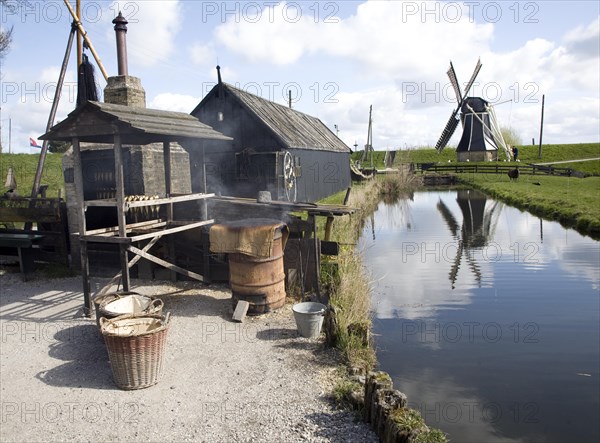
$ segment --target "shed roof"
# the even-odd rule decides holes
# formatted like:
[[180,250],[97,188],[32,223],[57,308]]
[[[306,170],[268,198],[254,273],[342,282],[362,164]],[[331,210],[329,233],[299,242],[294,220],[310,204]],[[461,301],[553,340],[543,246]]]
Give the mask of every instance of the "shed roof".
[[45,134],[38,138],[50,140],[70,141],[73,137],[77,137],[83,142],[112,143],[114,134],[121,134],[123,144],[146,144],[156,142],[176,142],[188,139],[210,139],[231,140],[231,138],[222,134],[211,127],[202,123],[196,118],[186,113],[134,107],[93,101],[89,101],[70,113],[66,119],[55,125]]
[[255,116],[288,148],[293,148],[342,152],[351,152],[350,148],[329,129],[320,119],[298,111],[291,108],[268,100],[235,87],[223,82],[215,86],[192,112],[195,116],[205,103],[218,93],[220,87],[227,91]]

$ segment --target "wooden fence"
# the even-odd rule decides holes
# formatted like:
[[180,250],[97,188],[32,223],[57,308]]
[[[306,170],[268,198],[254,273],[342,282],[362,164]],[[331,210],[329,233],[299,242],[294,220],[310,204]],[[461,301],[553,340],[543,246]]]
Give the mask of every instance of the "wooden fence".
[[548,165],[523,164],[516,166],[513,164],[509,165],[501,163],[484,164],[472,163],[451,163],[447,164],[439,163],[415,163],[411,168],[414,172],[461,173],[503,174],[518,167],[520,174],[535,175],[544,175],[569,176],[584,178],[585,174],[570,168],[558,168]]

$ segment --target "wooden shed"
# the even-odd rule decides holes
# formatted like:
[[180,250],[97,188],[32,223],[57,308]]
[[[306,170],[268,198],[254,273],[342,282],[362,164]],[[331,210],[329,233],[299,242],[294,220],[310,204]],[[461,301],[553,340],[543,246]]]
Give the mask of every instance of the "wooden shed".
[[[205,148],[206,180],[208,192],[239,197],[256,197],[259,191],[270,191],[273,200],[314,202],[345,189],[351,186],[350,163],[350,149],[320,119],[265,99],[223,82],[218,82],[191,113],[202,122],[234,140],[228,141],[202,141]],[[199,167],[199,174],[192,175],[192,191],[203,189],[204,179]],[[202,165],[203,161],[195,149],[187,149],[190,154],[190,162],[194,171],[194,165]]]
[[[121,270],[112,281],[120,279],[124,290],[128,291],[130,287],[129,270],[141,257],[168,269],[173,273],[179,273],[191,278],[203,281],[203,276],[174,264],[177,257],[173,235],[213,224],[214,220],[208,219],[201,209],[204,201],[215,195],[204,192],[182,194],[173,191],[171,144],[200,140],[214,139],[229,140],[226,136],[201,123],[189,114],[89,101],[70,113],[66,119],[52,127],[48,132],[39,138],[43,140],[70,141],[73,146],[74,164],[72,175],[77,195],[78,231],[76,235],[80,243],[80,257],[83,280],[84,310],[87,315],[92,311],[88,244],[105,244],[119,248]],[[131,168],[125,164],[123,153],[128,145],[149,146],[153,143],[162,143],[162,178],[163,186],[157,198],[131,201],[126,193],[126,185]],[[85,143],[107,143],[113,146],[114,171],[106,181],[107,191],[102,195],[95,194],[92,200],[85,197],[84,182],[89,179],[82,167],[80,144]],[[89,229],[86,210],[94,207],[111,208],[116,214],[116,225],[97,229]],[[150,252],[163,237],[168,237],[168,252],[164,258]],[[196,201],[196,213],[177,211],[175,206]],[[143,220],[129,220],[127,215],[137,209],[145,209]]]

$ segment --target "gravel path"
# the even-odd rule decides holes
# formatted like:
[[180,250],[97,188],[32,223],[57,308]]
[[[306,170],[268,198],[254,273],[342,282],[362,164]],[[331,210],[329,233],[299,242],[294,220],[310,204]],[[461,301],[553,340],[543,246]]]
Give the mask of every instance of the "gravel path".
[[137,391],[122,391],[115,387],[104,343],[99,336],[94,320],[83,318],[81,314],[82,296],[80,278],[37,279],[23,284],[19,275],[0,270],[0,441],[158,441],[242,442],[246,441],[377,442],[375,435],[350,412],[337,410],[327,397],[336,365],[332,352],[323,346],[322,339],[305,339],[297,335],[290,304],[274,313],[256,317],[247,317],[244,323],[231,323],[231,295],[227,287],[206,287],[198,284],[133,281],[133,291],[149,295],[160,295],[172,317],[165,357],[165,371],[158,385]]

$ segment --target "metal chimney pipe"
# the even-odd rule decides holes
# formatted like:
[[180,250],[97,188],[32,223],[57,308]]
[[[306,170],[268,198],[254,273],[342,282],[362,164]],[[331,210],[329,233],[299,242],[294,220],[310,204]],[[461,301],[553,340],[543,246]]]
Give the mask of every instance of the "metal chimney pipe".
[[292,92],[290,89],[288,92],[288,101],[289,107],[291,110],[292,106]]
[[221,69],[219,65],[216,66],[216,67],[218,79],[218,84],[222,84],[222,81],[220,69]]
[[118,16],[111,22],[115,25],[114,28],[116,35],[117,54],[118,70],[118,76],[128,76],[127,51],[126,39],[127,27],[128,21],[123,17],[120,10]]

